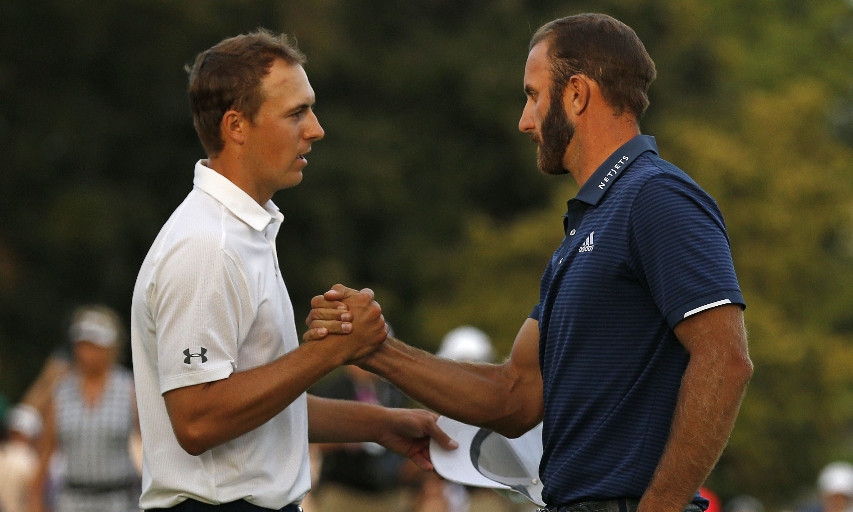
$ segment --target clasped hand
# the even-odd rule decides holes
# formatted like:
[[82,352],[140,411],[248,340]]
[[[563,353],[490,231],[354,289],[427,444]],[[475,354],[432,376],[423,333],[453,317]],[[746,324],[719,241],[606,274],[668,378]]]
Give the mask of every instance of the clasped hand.
[[319,341],[333,335],[344,335],[341,340],[342,350],[347,352],[347,364],[353,364],[369,355],[379,347],[387,336],[388,327],[381,313],[381,308],[375,300],[373,291],[367,287],[359,291],[337,284],[322,295],[315,296],[311,301],[312,309],[305,321],[309,328],[303,336],[305,342]]

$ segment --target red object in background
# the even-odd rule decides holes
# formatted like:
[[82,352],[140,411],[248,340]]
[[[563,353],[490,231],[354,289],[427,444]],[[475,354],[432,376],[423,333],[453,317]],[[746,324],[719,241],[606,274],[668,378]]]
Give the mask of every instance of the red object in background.
[[710,504],[706,512],[722,512],[722,508],[721,503],[717,495],[708,489],[702,486],[699,491],[702,496],[709,500]]

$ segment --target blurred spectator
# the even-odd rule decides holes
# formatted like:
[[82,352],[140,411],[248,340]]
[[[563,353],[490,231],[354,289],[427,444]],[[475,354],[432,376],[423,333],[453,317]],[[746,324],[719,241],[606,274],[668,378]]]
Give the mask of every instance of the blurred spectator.
[[37,457],[28,436],[17,429],[16,423],[21,423],[15,419],[21,415],[16,413],[19,408],[12,408],[0,412],[0,476],[0,512],[26,512],[28,491],[37,470]]
[[138,510],[140,479],[128,451],[131,435],[138,428],[132,374],[116,363],[125,339],[123,326],[116,312],[103,306],[86,306],[75,311],[69,333],[73,348],[73,363],[70,372],[60,377],[52,393],[47,396],[43,414],[43,431],[39,444],[39,468],[30,493],[30,509],[39,512],[48,508],[44,498],[52,454],[58,449],[64,454],[64,481],[58,491],[54,508],[58,512],[128,512]]
[[[309,503],[319,511],[337,512],[344,510],[351,512],[403,512],[409,509],[410,498],[404,483],[405,458],[389,451],[375,443],[359,443],[355,444],[319,444],[323,452],[322,468],[318,485],[311,494],[312,498]],[[315,391],[316,395],[328,398],[351,400],[396,408],[406,407],[411,404],[408,398],[393,385],[371,373],[354,366],[346,366],[330,380],[321,384]]]
[[478,328],[466,325],[458,327],[448,332],[444,337],[436,355],[443,358],[459,361],[492,363],[495,359],[495,355],[491,340],[485,333]]
[[0,482],[0,512],[25,512],[27,508],[27,502],[29,490],[38,467],[38,458],[28,439],[21,433],[13,430],[4,424],[0,428]]
[[805,508],[802,512],[853,512],[853,465],[846,462],[837,461],[826,465],[819,475],[817,484],[820,495],[820,504]]
[[723,507],[722,509],[721,503],[718,497],[714,492],[709,489],[705,487],[700,487],[700,494],[704,497],[709,500],[709,506],[704,512],[723,512]]
[[751,496],[746,495],[742,495],[734,498],[727,502],[723,512],[764,512],[764,508],[760,501]]
[[48,357],[35,381],[29,388],[20,402],[15,409],[15,416],[13,420],[23,433],[29,437],[32,442],[36,441],[42,430],[42,423],[46,408],[50,402],[52,394],[57,382],[69,372],[71,355],[68,351],[67,345],[63,344],[62,348],[56,350]]

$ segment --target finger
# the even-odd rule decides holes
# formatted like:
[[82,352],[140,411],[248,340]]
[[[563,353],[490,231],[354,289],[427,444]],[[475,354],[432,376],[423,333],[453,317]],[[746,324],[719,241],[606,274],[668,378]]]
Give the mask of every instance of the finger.
[[307,342],[320,340],[324,338],[328,335],[328,330],[324,327],[322,328],[310,329],[306,331],[303,335],[303,341]]
[[334,299],[328,299],[323,295],[319,295],[312,298],[311,303],[312,308],[337,309],[347,309],[346,305],[338,300]]
[[417,452],[411,455],[410,458],[422,471],[433,471],[434,467],[429,458],[429,454],[428,449],[421,451]]
[[321,329],[325,329],[328,334],[348,334],[352,331],[353,327],[352,323],[333,320],[316,320],[309,326],[309,330]]
[[317,320],[334,320],[347,322],[351,322],[353,318],[353,314],[349,311],[337,309],[322,309],[311,309],[305,323],[310,326],[310,323]]
[[361,293],[365,293],[369,295],[372,301],[375,298],[375,294],[372,289],[368,288],[363,288],[363,289],[358,292]]
[[324,294],[325,297],[330,300],[342,300],[358,293],[358,291],[347,287],[343,285],[339,284],[335,284],[331,289]]
[[427,434],[438,443],[444,450],[453,450],[458,449],[459,443],[452,439],[439,427],[433,417],[427,427]]

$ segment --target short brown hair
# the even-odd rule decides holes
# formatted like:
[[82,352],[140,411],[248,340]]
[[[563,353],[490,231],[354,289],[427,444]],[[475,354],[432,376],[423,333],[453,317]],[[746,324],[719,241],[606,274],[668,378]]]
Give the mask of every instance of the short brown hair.
[[627,111],[639,121],[648,106],[648,88],[656,76],[655,65],[635,32],[625,24],[607,15],[586,13],[565,17],[549,22],[538,29],[531,39],[529,50],[542,41],[547,41],[550,45],[548,52],[553,83],[551,89],[552,93],[561,94],[572,75],[582,74],[595,81],[601,89],[605,99],[618,116]]
[[282,59],[290,65],[302,65],[306,60],[292,39],[285,34],[275,34],[261,27],[254,32],[226,39],[197,56],[193,65],[185,68],[189,74],[189,98],[195,128],[208,157],[216,157],[225,146],[220,131],[220,124],[225,113],[232,108],[239,111],[252,120],[264,100],[260,84],[276,59]]

